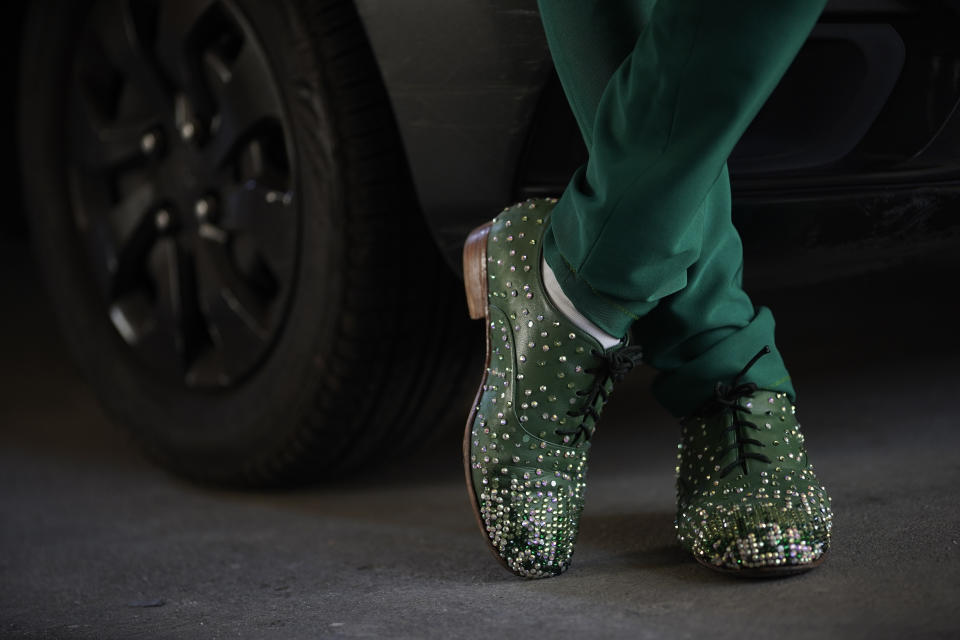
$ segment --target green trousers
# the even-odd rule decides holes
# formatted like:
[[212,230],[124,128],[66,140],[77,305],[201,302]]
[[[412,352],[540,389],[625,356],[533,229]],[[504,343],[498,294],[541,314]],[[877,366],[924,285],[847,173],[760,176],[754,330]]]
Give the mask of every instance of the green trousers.
[[730,188],[726,162],[730,152],[795,57],[824,7],[824,0],[538,0],[554,64],[589,151],[589,161],[576,172],[552,214],[543,251],[564,292],[585,316],[614,336],[625,336],[630,328],[644,348],[645,360],[659,371],[652,392],[674,415],[686,415],[712,395],[716,381],[729,382],[765,344],[774,351],[756,363],[744,380],[795,396],[795,390],[774,341],[774,319],[768,308],[755,307],[742,288],[742,245],[731,220]]

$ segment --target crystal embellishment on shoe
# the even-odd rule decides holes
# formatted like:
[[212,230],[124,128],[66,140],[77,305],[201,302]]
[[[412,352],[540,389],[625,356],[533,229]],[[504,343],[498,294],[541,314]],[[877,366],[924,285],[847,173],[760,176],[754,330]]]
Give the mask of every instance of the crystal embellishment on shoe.
[[756,384],[739,382],[753,364],[770,350],[765,346],[735,378],[730,386],[718,382],[714,397],[693,416],[683,420],[677,470],[678,514],[676,523],[679,541],[702,564],[711,568],[746,576],[761,576],[793,573],[810,569],[822,560],[829,547],[832,523],[831,501],[809,462],[795,408],[786,394],[758,388]]
[[541,243],[555,199],[538,199],[515,205],[470,234],[464,249],[465,282],[471,317],[486,319],[487,358],[481,384],[467,422],[464,439],[464,466],[471,503],[491,549],[502,564],[517,575],[530,578],[548,577],[563,572],[569,565],[577,536],[584,497],[588,453],[596,422],[613,385],[640,361],[639,348],[621,345],[605,351],[593,338],[579,330],[554,307],[545,292],[541,274]]

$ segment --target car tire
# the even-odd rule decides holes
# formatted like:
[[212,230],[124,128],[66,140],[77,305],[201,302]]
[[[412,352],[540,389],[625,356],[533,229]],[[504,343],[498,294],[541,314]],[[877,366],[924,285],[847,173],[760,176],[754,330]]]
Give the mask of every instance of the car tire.
[[[224,301],[199,292],[200,257],[212,236],[226,260],[235,260],[232,236],[216,238],[216,225],[196,223],[181,206],[146,201],[126,224],[146,228],[141,218],[152,215],[152,227],[126,264],[126,244],[106,258],[91,247],[90,219],[110,218],[115,210],[83,199],[86,177],[78,178],[78,155],[86,152],[72,126],[80,62],[92,50],[108,56],[111,45],[96,45],[102,16],[122,16],[124,33],[143,28],[144,15],[124,18],[132,3],[121,0],[30,3],[24,31],[20,126],[24,188],[36,254],[67,344],[105,408],[161,465],[190,478],[218,484],[264,486],[321,478],[392,455],[430,436],[447,417],[466,410],[465,368],[472,364],[464,300],[457,278],[443,262],[421,217],[397,130],[376,63],[352,2],[341,0],[224,0],[192,4],[211,6],[267,59],[272,85],[282,109],[282,137],[274,127],[269,134],[283,141],[290,184],[274,194],[297,211],[287,284],[273,284],[272,332],[233,370],[224,369],[201,385],[190,364],[158,366],[144,344],[154,344],[166,318],[171,326],[173,362],[229,342],[207,316]],[[116,315],[118,290],[140,299],[144,334],[125,333]],[[151,183],[154,168],[168,185],[176,163],[168,159],[133,162],[141,185],[156,195],[161,179]],[[92,169],[90,180],[108,177],[115,191],[132,169]],[[177,334],[186,325],[204,334],[201,347]],[[217,267],[242,280],[257,275],[229,264]],[[161,243],[172,266],[152,272]],[[216,46],[236,50],[230,36],[217,36]],[[179,210],[183,228],[173,232],[166,226]],[[137,78],[132,75],[116,82],[120,95]],[[137,7],[177,5],[180,0],[160,0]],[[163,42],[160,27],[141,42]],[[218,362],[231,359],[238,350],[223,348]],[[109,280],[127,268],[123,287]],[[213,21],[206,19],[197,32],[211,33]],[[184,109],[170,117],[182,125]]]

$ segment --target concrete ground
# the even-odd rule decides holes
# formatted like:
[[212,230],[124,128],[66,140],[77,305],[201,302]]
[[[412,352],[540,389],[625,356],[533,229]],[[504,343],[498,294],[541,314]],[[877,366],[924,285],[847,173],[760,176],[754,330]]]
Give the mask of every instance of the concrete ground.
[[637,373],[614,395],[595,442],[588,502],[573,568],[560,578],[525,582],[506,573],[487,551],[466,499],[459,460],[460,419],[438,426],[438,437],[402,468],[382,469],[329,486],[286,492],[258,493],[212,490],[180,481],[144,461],[120,429],[106,421],[88,387],[67,360],[24,251],[8,243],[0,259],[0,359],[0,638],[622,637],[637,638],[960,638],[960,340],[958,334],[960,260],[933,272],[930,264],[821,285],[757,295],[778,313],[781,346],[798,382],[801,414],[812,458],[835,499],[835,548],[822,568],[799,577],[751,582],[714,574],[694,563],[675,545],[672,526],[675,425],[646,392],[650,372]]

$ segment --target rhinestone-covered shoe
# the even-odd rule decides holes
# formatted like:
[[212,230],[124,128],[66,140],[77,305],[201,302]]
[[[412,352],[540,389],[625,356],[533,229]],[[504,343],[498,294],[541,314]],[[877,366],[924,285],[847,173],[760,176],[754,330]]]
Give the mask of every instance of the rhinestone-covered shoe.
[[540,199],[517,204],[470,234],[464,249],[465,282],[471,318],[486,318],[487,357],[480,388],[467,422],[464,440],[464,463],[469,495],[480,525],[495,556],[510,570],[523,577],[536,578],[559,574],[568,567],[574,549],[584,497],[589,440],[613,384],[640,362],[639,348],[621,345],[606,351],[593,339],[568,321],[548,300],[541,276],[541,242],[550,211],[557,201]]
[[810,465],[794,406],[785,394],[757,388],[754,383],[740,383],[740,378],[769,348],[763,348],[729,385],[718,383],[715,396],[693,416],[683,420],[677,470],[678,509],[677,526],[679,541],[700,563],[711,568],[746,576],[778,575],[804,571],[820,563],[829,547],[832,521],[831,501]]

